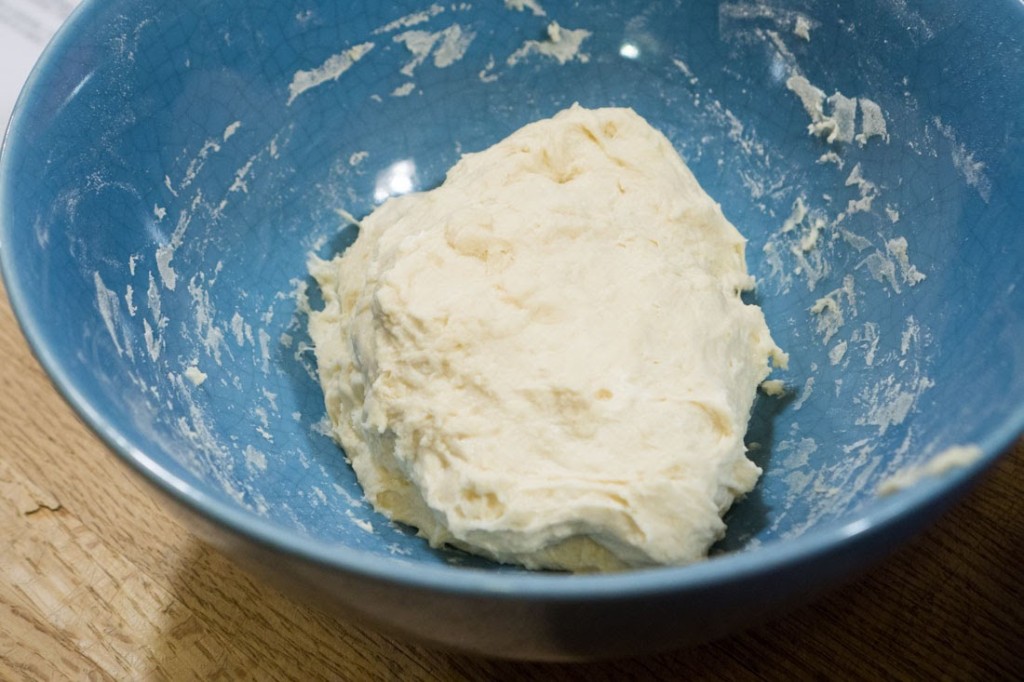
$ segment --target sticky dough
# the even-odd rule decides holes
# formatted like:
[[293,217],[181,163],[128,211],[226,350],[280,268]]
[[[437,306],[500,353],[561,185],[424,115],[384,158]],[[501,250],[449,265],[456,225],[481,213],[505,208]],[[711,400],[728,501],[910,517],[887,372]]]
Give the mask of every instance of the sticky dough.
[[744,240],[698,183],[666,138],[630,109],[587,110],[576,105],[547,120],[531,123],[484,152],[463,156],[436,190],[390,199],[363,221],[357,241],[340,257],[310,264],[326,305],[309,318],[326,404],[334,428],[369,499],[380,512],[414,527],[435,546],[447,543],[497,560],[538,568],[597,571],[694,562],[725,532],[721,516],[736,498],[752,490],[761,470],[746,458],[743,437],[757,386],[785,356],[773,342],[760,308],[742,303],[739,292],[754,285],[745,265]]

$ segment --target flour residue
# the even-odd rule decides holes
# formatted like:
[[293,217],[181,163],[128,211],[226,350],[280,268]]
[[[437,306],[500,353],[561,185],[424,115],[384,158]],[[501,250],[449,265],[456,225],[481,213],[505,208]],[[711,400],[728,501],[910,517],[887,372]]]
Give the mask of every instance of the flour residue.
[[[854,122],[856,101],[846,97],[838,92],[826,97],[825,92],[812,84],[802,75],[796,74],[789,77],[786,82],[786,87],[797,95],[811,120],[808,129],[809,134],[825,138],[828,143],[852,141],[854,136]],[[826,101],[831,108],[831,112],[826,114]]]
[[463,57],[475,37],[475,32],[464,29],[461,25],[455,23],[440,31],[430,32],[419,30],[407,31],[394,36],[393,41],[404,45],[413,57],[399,70],[404,76],[412,77],[415,71],[428,57],[433,56],[433,65],[438,68],[446,68]]
[[823,343],[828,344],[832,338],[837,334],[845,322],[842,306],[832,294],[818,299],[811,307],[810,311],[816,318],[816,332],[823,337]]
[[811,40],[810,32],[813,26],[810,20],[805,15],[797,15],[793,28],[793,34],[807,42]]
[[802,224],[808,213],[807,205],[803,196],[798,196],[794,201],[791,214],[782,225],[780,229],[780,233],[787,233],[793,231],[798,226]]
[[828,150],[821,155],[817,160],[818,165],[819,164],[831,163],[836,165],[839,170],[843,169],[845,162],[842,157],[832,150]]
[[547,28],[547,40],[528,40],[505,60],[509,66],[514,66],[524,59],[532,55],[538,55],[554,59],[561,65],[571,61],[585,63],[589,62],[589,55],[581,51],[581,47],[584,41],[592,35],[590,31],[583,29],[569,29],[561,27],[557,22],[551,22]]
[[[815,382],[815,377],[812,375],[807,377],[802,388],[799,392],[798,398],[793,405],[793,411],[799,411],[810,398],[813,393]],[[812,372],[816,370],[816,366],[812,365]]]
[[229,325],[237,346],[241,348],[248,342],[251,346],[253,343],[253,337],[252,328],[236,310],[231,317]]
[[[927,283],[927,270],[914,261],[915,244],[894,230],[905,219],[898,203],[885,197],[889,188],[874,177],[891,177],[875,158],[860,151],[870,145],[894,143],[888,115],[875,95],[849,95],[810,80],[802,71],[798,56],[805,48],[804,21],[813,27],[813,18],[759,3],[725,3],[719,7],[720,28],[724,41],[757,54],[756,45],[767,45],[771,54],[767,65],[773,78],[797,98],[808,119],[807,131],[822,148],[817,153],[819,174],[833,174],[836,189],[814,196],[785,178],[767,145],[734,144],[751,169],[738,169],[739,180],[774,225],[762,245],[762,286],[784,296],[800,285],[815,293],[827,281],[832,288],[806,308],[806,323],[799,328],[820,344],[819,356],[810,345],[804,350],[814,358],[803,376],[786,379],[790,386],[801,386],[786,411],[813,419],[823,419],[826,410],[841,410],[852,415],[853,428],[826,446],[841,449],[847,455],[823,467],[810,452],[806,466],[797,449],[803,438],[798,417],[773,448],[772,464],[765,473],[764,485],[785,493],[782,509],[799,500],[802,520],[795,524],[784,515],[772,519],[768,532],[792,525],[786,536],[798,535],[821,519],[845,511],[883,470],[913,453],[917,434],[909,420],[935,382],[930,375],[930,331],[913,314],[904,318],[902,331],[887,334],[891,321],[877,318],[887,312],[860,302],[871,287],[884,287],[884,297],[908,296]],[[953,152],[965,177],[977,179],[978,162],[953,141]],[[694,106],[710,113],[724,109],[709,90],[693,93]],[[725,136],[735,142],[739,130],[751,127],[718,115]],[[699,76],[685,61],[672,60],[694,88],[699,88]],[[896,427],[902,427],[899,445],[888,444]],[[869,375],[856,373],[868,367]]]
[[372,35],[378,35],[394,31],[403,28],[408,28],[420,24],[428,22],[429,20],[445,11],[444,7],[437,4],[432,4],[428,9],[408,14],[403,16],[373,30]]
[[865,415],[857,419],[856,424],[878,426],[879,435],[884,435],[889,428],[904,422],[924,392],[936,384],[927,377],[915,376],[898,381],[894,375],[890,375],[872,387],[864,389],[856,399],[866,410]]
[[211,300],[206,282],[206,277],[202,272],[189,279],[188,290],[191,300],[194,319],[194,328],[205,352],[218,365],[222,365],[222,350],[225,340],[224,332],[216,322],[216,310]]
[[200,386],[205,382],[208,377],[206,373],[200,370],[196,364],[188,365],[183,374],[194,386]]
[[511,10],[522,12],[528,8],[534,16],[541,17],[546,17],[546,12],[545,11],[536,0],[504,0],[505,7]]
[[948,448],[933,456],[922,465],[908,467],[885,479],[878,487],[877,494],[881,496],[887,496],[914,487],[924,480],[941,476],[949,472],[973,465],[983,454],[982,449],[975,445],[956,445]]
[[202,169],[210,155],[221,151],[222,145],[230,136],[226,132],[232,128],[229,126],[219,139],[211,138],[206,140],[201,147],[198,152],[189,163],[184,176],[178,186],[177,191],[179,193],[188,188],[195,180],[197,176]]
[[442,39],[434,53],[433,62],[437,68],[445,68],[462,59],[475,36],[475,32],[468,31],[456,23],[442,31]]
[[349,48],[330,57],[318,67],[307,71],[296,71],[289,86],[289,97],[286,104],[290,106],[296,98],[311,89],[328,82],[337,80],[374,48],[375,44],[371,42],[365,42]]
[[851,333],[850,342],[862,351],[865,366],[869,367],[873,366],[878,349],[880,340],[879,326],[876,322],[868,321],[863,324],[860,328],[856,329]]
[[268,374],[270,370],[270,359],[271,337],[263,328],[260,328],[257,333],[260,356],[260,369],[264,374]]
[[157,328],[161,329],[167,325],[168,319],[161,314],[161,295],[152,272],[148,272],[148,283],[146,301],[153,321]]
[[861,133],[855,136],[858,143],[863,147],[871,137],[880,137],[884,142],[889,143],[889,136],[883,111],[877,103],[864,97],[860,97],[858,101],[861,113]]
[[[247,194],[248,192],[248,185],[247,178],[255,163],[261,155],[257,154],[250,157],[240,168],[236,170],[233,182],[228,191],[232,193],[240,191]],[[221,212],[226,205],[227,199],[225,198],[220,206]]]
[[851,171],[844,184],[848,187],[853,186],[857,187],[859,194],[858,198],[849,200],[845,211],[845,215],[851,215],[862,212],[866,213],[871,211],[873,202],[879,195],[879,191],[877,185],[863,177],[861,164],[857,163]]
[[98,309],[118,355],[126,355],[133,360],[133,353],[130,334],[130,329],[123,319],[120,310],[120,303],[118,295],[106,286],[98,271],[92,273],[96,293],[96,301]]
[[909,286],[914,286],[927,278],[919,269],[910,262],[908,254],[908,243],[905,237],[901,236],[886,241],[886,253],[894,259],[899,268],[899,274],[903,283]]
[[235,461],[229,446],[223,444],[217,436],[215,428],[206,411],[193,395],[193,384],[182,375],[172,372],[167,377],[175,393],[183,403],[188,416],[181,416],[174,423],[178,434],[188,443],[187,447],[177,448],[176,456],[191,469],[209,480],[217,482],[223,492],[233,499],[239,506],[248,509],[261,516],[268,516],[269,506],[262,493],[248,487],[242,491],[237,482],[240,478],[234,473]]
[[689,80],[691,85],[696,85],[699,81],[690,68],[684,61],[678,58],[672,58],[672,62]]
[[921,356],[923,348],[929,340],[914,317],[910,316],[907,320],[901,341],[900,355],[905,357],[900,361],[902,372],[883,376],[872,384],[864,387],[853,401],[865,410],[854,422],[859,425],[876,427],[879,436],[884,435],[889,428],[903,423],[916,406],[921,396],[936,384],[923,372]]
[[[176,288],[177,276],[176,270],[171,265],[178,248],[182,245],[184,237],[192,218],[192,210],[182,210],[176,225],[168,242],[159,246],[155,253],[155,260],[161,280],[165,288],[172,291]],[[198,191],[192,208],[194,209],[202,199],[202,193]]]
[[161,351],[162,340],[154,334],[153,329],[148,320],[143,320],[144,334],[144,342],[151,361],[156,362],[159,358]]
[[720,24],[724,33],[732,33],[742,29],[743,25],[758,21],[767,23],[774,26],[776,30],[798,30],[802,30],[805,23],[808,30],[813,27],[813,20],[799,12],[756,2],[724,2],[719,7],[718,11]]
[[[880,137],[887,143],[889,139],[884,114],[880,106],[871,99],[848,97],[837,91],[827,96],[822,89],[814,85],[795,68],[794,73],[786,81],[786,87],[797,96],[811,121],[807,129],[809,134],[824,138],[829,144],[844,143],[848,144],[856,139],[862,147],[873,137]],[[861,132],[856,134],[857,110],[859,105],[861,113]],[[824,160],[832,160],[837,157],[823,157]]]
[[[792,204],[791,213],[782,223],[778,230],[773,233],[762,248],[765,260],[770,269],[769,278],[777,284],[779,291],[788,291],[795,275],[805,280],[809,291],[814,291],[821,280],[828,276],[831,270],[828,260],[824,258],[821,241],[822,235],[836,225],[841,219],[830,219],[825,209],[814,205],[803,195],[798,195]],[[755,188],[751,193],[756,198],[763,194]]]
[[266,472],[267,468],[267,458],[266,454],[247,444],[243,452],[247,468],[253,473],[258,472]]
[[227,126],[224,131],[222,135],[222,141],[226,142],[240,129],[242,125],[241,121],[237,120]]
[[842,362],[848,348],[848,342],[844,340],[837,342],[829,351],[828,356],[831,365],[835,366]]
[[345,514],[348,519],[351,520],[354,525],[367,533],[373,533],[374,529],[372,523],[369,521],[356,516],[352,509],[346,509]]
[[905,27],[908,36],[915,45],[932,40],[935,35],[934,31],[916,10],[910,9],[906,0],[888,0],[889,9],[895,15],[901,26]]
[[973,151],[968,150],[964,144],[958,140],[956,133],[952,127],[944,123],[938,116],[932,120],[936,128],[951,144],[951,158],[954,166],[960,173],[968,185],[975,188],[978,192],[980,197],[987,203],[991,195],[991,182],[985,171],[986,164],[975,159],[975,155]]
[[488,61],[478,73],[478,79],[484,83],[490,83],[498,80],[499,76],[494,71],[496,64],[493,55],[489,57]]
[[137,313],[137,307],[134,300],[134,289],[132,285],[128,284],[125,291],[124,298],[127,311],[131,317],[135,317]]
[[416,87],[415,83],[410,81],[403,84],[397,87],[390,93],[392,97],[405,97],[412,93]]
[[904,237],[896,237],[885,242],[884,249],[877,249],[858,264],[856,269],[866,268],[874,280],[888,285],[892,291],[898,294],[903,292],[903,286],[914,286],[926,279],[926,275],[910,262],[908,254],[908,243]]

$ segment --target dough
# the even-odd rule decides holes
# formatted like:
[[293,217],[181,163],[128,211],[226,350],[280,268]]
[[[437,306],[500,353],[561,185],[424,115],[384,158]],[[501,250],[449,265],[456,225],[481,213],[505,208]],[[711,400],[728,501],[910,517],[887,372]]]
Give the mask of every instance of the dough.
[[739,292],[754,286],[745,266],[745,241],[700,186],[666,138],[630,109],[572,109],[526,126],[484,152],[463,156],[436,190],[390,199],[364,220],[357,240],[340,258],[310,263],[326,305],[309,318],[328,414],[368,498],[380,512],[414,527],[435,546],[447,543],[493,559],[538,568],[597,571],[694,562],[725,532],[721,515],[755,484],[761,470],[746,458],[743,439],[756,388],[769,373],[769,357],[784,365],[786,357],[773,342],[760,308],[742,303]]

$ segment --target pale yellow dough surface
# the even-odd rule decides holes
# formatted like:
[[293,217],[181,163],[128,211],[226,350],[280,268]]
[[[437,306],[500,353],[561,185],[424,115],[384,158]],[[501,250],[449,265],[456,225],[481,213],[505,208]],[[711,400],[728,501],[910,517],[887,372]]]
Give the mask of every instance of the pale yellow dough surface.
[[309,318],[328,414],[369,500],[383,514],[416,527],[433,545],[448,543],[500,561],[540,568],[597,571],[694,562],[725,532],[721,516],[737,497],[751,491],[761,471],[746,457],[743,439],[756,388],[785,356],[773,342],[760,308],[742,303],[739,292],[754,285],[745,267],[744,239],[700,186],[667,139],[631,110],[574,108],[529,125],[483,152],[464,156],[436,190],[390,199],[363,221],[357,241],[339,258],[310,264],[326,305]]

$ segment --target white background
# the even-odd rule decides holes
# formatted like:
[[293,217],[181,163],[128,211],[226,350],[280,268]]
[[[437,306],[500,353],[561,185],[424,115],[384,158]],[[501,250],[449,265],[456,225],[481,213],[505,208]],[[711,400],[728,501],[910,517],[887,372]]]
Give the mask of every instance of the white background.
[[78,4],[80,0],[0,0],[0,124],[5,131],[19,93],[32,68],[45,46],[64,20]]

